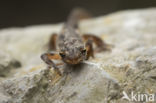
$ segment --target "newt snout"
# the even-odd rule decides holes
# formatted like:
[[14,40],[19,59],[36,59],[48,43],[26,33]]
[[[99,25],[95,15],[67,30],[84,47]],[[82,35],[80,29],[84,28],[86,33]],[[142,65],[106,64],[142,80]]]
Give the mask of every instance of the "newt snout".
[[69,64],[78,64],[82,61],[85,60],[87,54],[86,53],[86,49],[78,48],[74,48],[69,50],[68,50],[64,52],[60,53],[60,57],[61,56],[63,61]]

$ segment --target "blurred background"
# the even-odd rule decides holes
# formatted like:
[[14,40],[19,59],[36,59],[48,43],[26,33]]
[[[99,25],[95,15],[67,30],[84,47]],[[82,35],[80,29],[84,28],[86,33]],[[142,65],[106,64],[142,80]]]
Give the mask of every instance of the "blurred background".
[[84,8],[88,10],[95,16],[105,15],[106,14],[121,10],[130,9],[134,9],[152,7],[156,7],[156,0],[29,0],[1,0],[0,3],[0,28],[17,27],[32,25],[45,24],[49,24],[62,22],[62,21],[66,20],[66,18],[71,10],[75,7],[80,7]]

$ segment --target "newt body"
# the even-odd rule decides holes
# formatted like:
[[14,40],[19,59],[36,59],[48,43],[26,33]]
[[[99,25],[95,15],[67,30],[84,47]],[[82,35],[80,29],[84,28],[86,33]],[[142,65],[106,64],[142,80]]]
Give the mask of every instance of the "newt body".
[[65,26],[63,32],[59,35],[58,40],[58,48],[60,52],[61,57],[62,55],[62,59],[65,63],[72,64],[77,64],[81,61],[85,59],[86,55],[85,44],[84,46],[83,41],[81,37],[80,36],[73,27],[67,26],[66,28]]
[[93,52],[93,48],[92,43],[94,42],[99,50],[101,51],[110,50],[108,47],[109,47],[109,45],[102,41],[99,37],[92,35],[87,34],[81,35],[80,34],[78,30],[78,22],[81,17],[82,19],[82,15],[80,14],[85,14],[84,11],[80,10],[76,10],[72,12],[67,21],[64,25],[64,26],[60,34],[59,35],[55,34],[53,34],[50,40],[49,45],[50,49],[54,51],[58,50],[59,53],[45,53],[41,55],[42,60],[51,67],[53,67],[60,75],[57,65],[60,65],[54,63],[53,60],[61,60],[65,63],[73,65],[78,64],[84,60],[90,59],[89,58],[90,56],[94,57]]

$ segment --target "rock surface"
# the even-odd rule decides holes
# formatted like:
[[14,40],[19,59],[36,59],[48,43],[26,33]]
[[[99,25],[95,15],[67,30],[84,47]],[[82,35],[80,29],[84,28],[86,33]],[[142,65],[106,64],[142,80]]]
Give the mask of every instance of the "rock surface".
[[0,61],[1,59],[0,64],[0,76],[3,77],[7,77],[5,76],[13,74],[9,72],[13,71],[11,69],[20,67],[21,66],[20,62],[14,59],[15,58],[11,58],[11,56],[7,53],[3,51],[0,51]]
[[[123,95],[123,92],[127,93],[129,97],[132,91],[137,94],[137,93],[152,94],[156,94],[156,25],[156,8],[149,8],[151,9],[136,10],[132,10],[117,12],[106,16],[85,20],[80,23],[80,29],[82,33],[91,33],[99,36],[103,39],[108,43],[114,45],[111,52],[106,52],[96,53],[94,59],[92,58],[77,66],[72,67],[65,65],[61,69],[67,71],[62,77],[58,76],[51,68],[51,70],[47,69],[45,65],[40,58],[41,54],[47,51],[47,43],[51,34],[59,32],[63,24],[53,25],[45,25],[20,28],[14,28],[4,29],[0,30],[0,45],[1,49],[0,54],[0,103],[134,103],[137,101],[129,101],[126,99],[122,99]],[[142,103],[143,101],[139,102]]]

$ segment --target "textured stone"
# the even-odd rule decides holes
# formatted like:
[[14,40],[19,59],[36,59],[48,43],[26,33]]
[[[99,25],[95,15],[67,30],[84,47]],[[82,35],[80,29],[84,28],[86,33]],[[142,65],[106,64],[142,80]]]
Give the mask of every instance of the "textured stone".
[[9,72],[13,71],[11,70],[17,68],[21,66],[20,62],[14,59],[7,53],[3,51],[0,51],[0,76],[3,77],[11,75],[11,73]]

